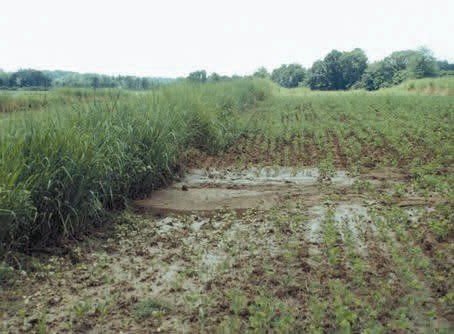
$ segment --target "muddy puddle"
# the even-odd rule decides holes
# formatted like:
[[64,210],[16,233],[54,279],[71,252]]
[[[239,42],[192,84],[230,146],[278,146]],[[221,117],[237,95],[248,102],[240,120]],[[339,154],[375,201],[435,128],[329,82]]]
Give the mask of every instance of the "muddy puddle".
[[[247,186],[251,187],[256,186],[270,186],[274,185],[278,186],[287,185],[312,185],[317,184],[321,177],[320,171],[316,168],[312,168],[300,169],[288,167],[266,167],[260,168],[254,167],[246,170],[213,170],[211,171],[199,169],[193,169],[188,173],[183,182],[189,185],[205,187],[208,186],[218,187],[233,186]],[[346,171],[338,170],[330,178],[331,182],[337,185],[343,185],[347,186],[353,184],[354,179],[348,176]]]
[[328,178],[322,178],[319,170],[315,168],[300,169],[283,167],[264,167],[262,168],[252,168],[244,170],[206,170],[196,169],[190,170],[182,180],[165,189],[152,193],[149,198],[135,202],[137,206],[146,211],[150,211],[156,214],[202,212],[209,212],[223,209],[240,211],[252,208],[263,209],[268,209],[274,206],[283,195],[300,193],[313,194],[318,193],[317,188],[323,183],[336,187],[350,187],[356,180],[345,171],[337,171]]

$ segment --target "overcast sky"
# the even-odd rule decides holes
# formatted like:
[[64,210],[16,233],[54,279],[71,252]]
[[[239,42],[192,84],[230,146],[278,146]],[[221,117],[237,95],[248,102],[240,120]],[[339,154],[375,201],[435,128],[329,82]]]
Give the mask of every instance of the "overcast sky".
[[359,47],[365,50],[370,60],[377,60],[396,50],[426,46],[433,50],[436,57],[454,61],[454,0],[382,0],[378,1],[358,0],[327,1],[255,0],[157,0],[142,1],[88,0],[1,0],[0,19],[0,68],[10,71],[20,68],[57,69],[114,74],[127,74],[149,76],[183,76],[194,70],[202,69],[223,74],[249,74],[262,65],[270,70],[283,63],[298,62],[307,67],[334,48],[343,51]]

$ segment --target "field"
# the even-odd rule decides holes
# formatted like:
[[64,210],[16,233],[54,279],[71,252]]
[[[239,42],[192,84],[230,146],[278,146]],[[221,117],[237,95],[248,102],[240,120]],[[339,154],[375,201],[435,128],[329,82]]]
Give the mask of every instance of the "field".
[[2,262],[0,269],[2,332],[102,332],[315,333],[333,332],[350,333],[448,333],[453,331],[454,312],[453,269],[454,254],[453,205],[454,102],[452,78],[415,80],[381,91],[313,92],[303,88],[281,89],[267,81],[249,79],[200,85],[179,83],[140,93],[110,90],[57,90],[46,93],[0,93],[0,235]]

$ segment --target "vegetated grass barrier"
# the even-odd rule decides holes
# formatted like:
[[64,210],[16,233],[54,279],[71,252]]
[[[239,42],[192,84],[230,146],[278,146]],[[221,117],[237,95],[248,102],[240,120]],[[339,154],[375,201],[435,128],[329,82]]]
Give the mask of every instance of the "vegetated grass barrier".
[[4,117],[0,124],[0,249],[4,251],[10,249],[26,250],[39,245],[50,244],[62,237],[73,237],[107,220],[109,210],[123,209],[129,199],[139,197],[169,182],[178,170],[182,153],[189,147],[195,147],[210,153],[218,152],[240,135],[241,129],[237,115],[269,95],[271,88],[268,83],[258,80],[242,80],[240,81],[203,85],[178,84],[139,94],[124,92],[116,93],[101,91],[92,99],[93,92],[80,90],[52,92],[53,98],[59,101],[42,106],[43,112],[14,113]]

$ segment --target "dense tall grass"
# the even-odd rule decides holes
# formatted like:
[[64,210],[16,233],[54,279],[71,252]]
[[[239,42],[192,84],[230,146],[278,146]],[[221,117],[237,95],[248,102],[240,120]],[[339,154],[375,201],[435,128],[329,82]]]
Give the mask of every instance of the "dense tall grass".
[[168,182],[178,170],[181,153],[189,147],[195,147],[211,153],[217,152],[233,141],[243,131],[237,115],[269,96],[270,86],[264,81],[243,80],[238,82],[210,84],[201,86],[185,84],[174,85],[146,93],[103,92],[108,98],[90,97],[90,93],[78,92],[74,93],[85,97],[78,100],[72,98],[64,99],[65,94],[75,95],[67,91],[54,94],[71,103],[54,103],[44,106],[42,112],[15,113],[3,118],[0,122],[0,236],[1,248],[26,248],[56,240],[62,236],[74,236],[95,225],[104,221],[108,210],[124,208],[128,199],[138,197]]

